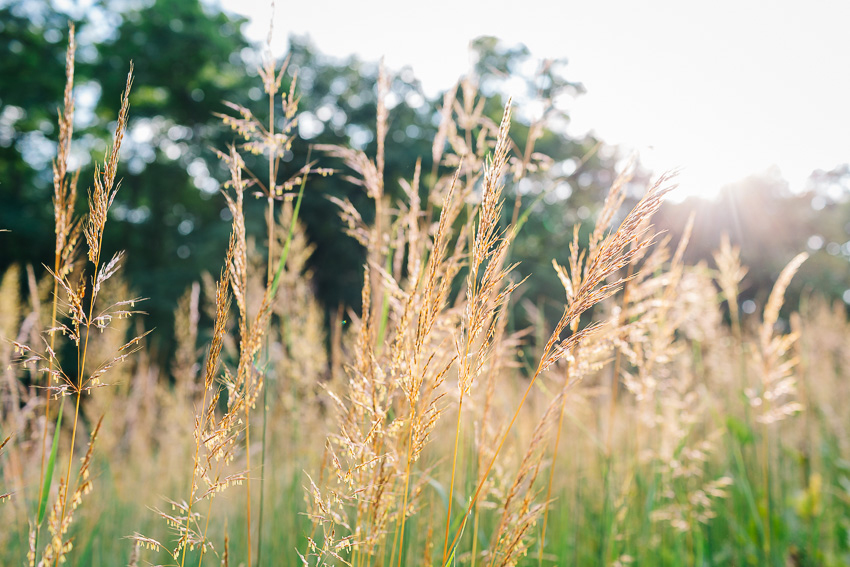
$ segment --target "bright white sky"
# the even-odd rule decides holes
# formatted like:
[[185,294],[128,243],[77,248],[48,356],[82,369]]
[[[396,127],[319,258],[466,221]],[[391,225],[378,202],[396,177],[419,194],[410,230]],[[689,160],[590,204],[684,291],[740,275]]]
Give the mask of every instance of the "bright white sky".
[[[592,130],[608,143],[620,145],[623,152],[637,151],[643,163],[658,173],[671,168],[681,168],[679,195],[713,195],[721,186],[776,165],[794,189],[800,189],[813,169],[829,169],[850,160],[850,3],[843,0],[774,1],[718,0],[696,2],[681,0],[616,1],[612,0],[552,1],[384,0],[314,0],[291,2],[278,0],[275,19],[276,52],[283,52],[289,33],[309,34],[320,51],[333,56],[355,54],[372,61],[384,56],[391,70],[409,64],[429,94],[448,87],[468,68],[468,43],[479,35],[493,35],[511,43],[524,42],[536,57],[567,57],[568,79],[583,82],[588,92],[570,105],[574,134]],[[270,9],[268,0],[220,0],[225,9],[251,17],[248,35],[257,40],[266,38]]]

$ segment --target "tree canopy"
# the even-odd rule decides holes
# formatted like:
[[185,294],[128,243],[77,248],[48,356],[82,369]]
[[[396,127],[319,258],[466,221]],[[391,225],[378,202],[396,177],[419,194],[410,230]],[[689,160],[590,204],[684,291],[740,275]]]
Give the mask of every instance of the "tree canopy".
[[[126,276],[139,295],[149,298],[147,325],[159,327],[162,340],[167,339],[177,298],[204,271],[217,272],[227,240],[227,210],[218,191],[226,175],[214,152],[235,141],[218,117],[226,100],[252,109],[260,120],[267,116],[257,71],[263,47],[250,44],[241,31],[245,19],[221,12],[197,0],[159,0],[143,3],[98,1],[87,14],[63,13],[51,2],[30,0],[3,5],[0,11],[0,144],[0,227],[7,229],[0,247],[0,270],[14,263],[49,263],[52,253],[51,160],[55,151],[55,120],[64,85],[64,52],[69,21],[76,21],[79,41],[76,87],[78,109],[73,154],[81,169],[81,190],[105,148],[129,62],[134,61],[136,78],[131,98],[131,120],[121,168],[122,189],[117,196],[107,248],[127,250]],[[521,275],[535,274],[523,293],[534,299],[561,292],[548,260],[553,255],[565,261],[574,223],[593,226],[593,214],[614,177],[618,154],[592,136],[568,137],[568,100],[583,93],[583,86],[570,76],[565,61],[535,61],[524,46],[510,46],[486,37],[475,41],[472,75],[485,96],[483,114],[497,121],[503,107],[508,78],[526,85],[512,130],[516,166],[540,163],[540,168],[526,167],[526,179],[508,186],[508,207],[518,206],[515,217],[532,208],[516,246]],[[728,232],[744,246],[744,260],[750,260],[753,290],[766,287],[778,268],[814,235],[844,248],[814,263],[808,284],[836,297],[847,287],[848,246],[847,191],[831,198],[825,212],[808,207],[812,198],[789,195],[773,180],[761,179],[728,189],[721,200],[707,208],[690,253],[694,259],[708,258],[721,232]],[[378,65],[353,56],[340,61],[323,56],[304,38],[290,38],[284,90],[295,80],[300,101],[299,136],[285,157],[284,178],[307,163],[311,144],[348,144],[374,155]],[[327,198],[347,196],[360,207],[367,203],[340,175],[310,178],[301,215],[316,250],[311,260],[319,298],[331,310],[339,304],[357,306],[364,255],[356,241],[343,236],[336,206]],[[443,97],[428,98],[410,69],[393,70],[385,176],[388,192],[400,195],[399,179],[411,179],[417,159],[421,159],[425,185],[433,181],[432,142],[436,134]],[[262,200],[248,203],[249,232],[264,247]],[[663,224],[675,232],[682,223],[684,205],[669,208]],[[846,184],[847,175],[837,171],[821,185]],[[331,158],[312,153],[322,166],[338,167]],[[747,215],[745,234],[735,224],[735,214]],[[767,247],[777,255],[764,257]]]

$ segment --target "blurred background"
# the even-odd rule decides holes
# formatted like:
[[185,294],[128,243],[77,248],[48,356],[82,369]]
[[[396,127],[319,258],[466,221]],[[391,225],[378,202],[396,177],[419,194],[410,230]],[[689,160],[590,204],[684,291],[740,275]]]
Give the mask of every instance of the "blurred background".
[[[509,95],[517,109],[512,134],[520,153],[530,125],[544,129],[534,150],[551,158],[550,166],[506,187],[506,217],[511,218],[515,201],[532,212],[514,248],[518,276],[531,275],[520,298],[558,313],[563,293],[549,260],[565,263],[574,224],[581,223],[586,234],[611,182],[630,160],[638,160],[629,195],[635,199],[650,180],[667,169],[681,169],[678,191],[656,219],[677,240],[691,211],[697,214],[687,261],[709,263],[723,233],[741,248],[743,263],[749,267],[741,299],[744,313],[759,312],[780,269],[800,250],[813,253],[792,285],[787,304],[792,309],[813,292],[850,305],[850,77],[850,35],[843,31],[839,2],[765,8],[717,1],[699,9],[668,1],[641,8],[629,3],[523,3],[475,3],[277,3],[272,53],[291,58],[284,84],[287,89],[297,71],[300,108],[299,137],[284,160],[292,174],[305,164],[310,144],[347,144],[375,155],[376,79],[382,54],[392,77],[386,172],[387,191],[401,195],[399,179],[411,179],[417,158],[424,172],[432,172],[431,149],[444,93],[467,73],[489,98],[484,112],[497,121]],[[257,72],[272,17],[268,2],[175,0],[27,1],[0,2],[0,229],[0,272],[13,264],[52,264],[53,232],[51,160],[56,152],[56,117],[64,86],[64,60],[69,20],[77,25],[76,124],[73,161],[81,170],[81,194],[108,144],[130,60],[136,64],[130,123],[119,172],[122,183],[105,236],[107,250],[127,250],[124,276],[145,303],[154,356],[168,360],[176,301],[202,273],[219,271],[231,226],[219,185],[228,177],[213,151],[235,141],[214,113],[225,112],[225,99],[252,109],[262,121],[267,109]],[[346,236],[330,196],[346,197],[365,207],[365,196],[339,174],[309,180],[301,214],[315,251],[310,260],[316,294],[328,313],[358,305],[365,256],[358,243]],[[249,231],[263,247],[263,199],[248,203]],[[333,160],[313,151],[320,167],[339,167]],[[433,179],[425,175],[423,193]]]

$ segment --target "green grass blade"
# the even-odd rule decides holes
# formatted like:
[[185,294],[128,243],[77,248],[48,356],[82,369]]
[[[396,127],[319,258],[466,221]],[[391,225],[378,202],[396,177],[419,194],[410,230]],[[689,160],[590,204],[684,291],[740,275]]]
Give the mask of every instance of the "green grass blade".
[[39,506],[37,518],[37,525],[41,525],[43,521],[46,511],[48,495],[52,481],[58,450],[60,433],[64,404],[60,402],[60,408],[54,433],[53,444],[47,466],[44,482],[39,500]]
[[[308,150],[307,165],[303,173],[288,232],[271,287],[270,298],[273,302],[279,285],[281,276],[287,260],[299,214],[307,178],[311,169],[310,157],[312,150],[312,145]],[[268,414],[268,403],[265,386],[263,392],[263,420],[262,443],[262,466],[264,471],[266,464],[266,438],[267,430],[266,426]],[[262,547],[264,486],[265,475],[261,476],[261,496],[258,533],[258,563],[259,561]]]
[[290,248],[299,214],[301,204],[307,179],[311,165],[309,161],[310,156],[308,151],[308,168],[302,176],[301,182],[295,204],[287,238],[282,251],[271,289],[271,298],[274,298],[280,282],[280,278],[286,262]]
[[455,564],[455,558],[457,549],[462,539],[466,524],[463,520],[468,514],[462,514],[454,521],[451,527],[451,533],[458,534],[455,540],[454,544],[451,548],[443,567],[454,566]]

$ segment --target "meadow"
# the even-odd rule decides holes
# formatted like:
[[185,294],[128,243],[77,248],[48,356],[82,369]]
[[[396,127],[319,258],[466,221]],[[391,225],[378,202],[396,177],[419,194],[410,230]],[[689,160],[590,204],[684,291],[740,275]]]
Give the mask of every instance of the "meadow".
[[[785,306],[785,292],[807,254],[787,259],[762,310],[744,314],[738,296],[747,272],[737,248],[724,239],[711,264],[685,264],[690,228],[678,242],[653,228],[652,219],[676,181],[664,175],[644,188],[633,207],[623,206],[634,187],[628,168],[615,180],[585,234],[576,227],[566,264],[551,263],[563,287],[558,320],[520,297],[524,280],[518,276],[511,246],[534,210],[512,206],[510,194],[525,174],[544,169],[550,161],[533,151],[539,129],[529,128],[525,140],[512,140],[510,100],[498,122],[484,114],[484,97],[470,78],[445,99],[429,172],[412,163],[412,177],[399,181],[405,198],[392,199],[384,173],[390,81],[383,70],[377,86],[377,153],[339,146],[316,146],[308,163],[293,167],[282,160],[298,130],[298,85],[281,89],[286,66],[267,56],[259,72],[271,120],[262,122],[251,109],[231,104],[221,118],[239,142],[217,152],[230,173],[221,193],[231,216],[230,240],[221,242],[221,271],[204,275],[184,293],[175,313],[175,355],[164,369],[147,353],[144,302],[121,275],[122,252],[102,249],[112,201],[120,188],[121,151],[133,86],[131,65],[111,145],[92,180],[82,180],[68,167],[74,128],[74,33],[66,60],[66,96],[58,117],[58,153],[53,161],[56,261],[47,267],[12,265],[0,281],[0,360],[3,370],[0,428],[0,565],[482,565],[846,565],[850,560],[850,356],[846,308],[809,294],[797,305]],[[328,319],[314,292],[308,262],[313,249],[298,213],[313,178],[340,175],[371,200],[368,211],[336,198],[349,237],[366,249],[360,305],[338,310]],[[248,234],[243,203],[258,193],[267,204],[263,241]],[[267,170],[247,171],[243,154],[264,156]],[[525,328],[511,315],[518,304],[535,324]],[[323,162],[332,157],[345,165],[333,172]]]

